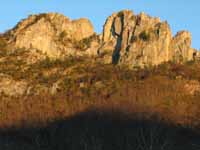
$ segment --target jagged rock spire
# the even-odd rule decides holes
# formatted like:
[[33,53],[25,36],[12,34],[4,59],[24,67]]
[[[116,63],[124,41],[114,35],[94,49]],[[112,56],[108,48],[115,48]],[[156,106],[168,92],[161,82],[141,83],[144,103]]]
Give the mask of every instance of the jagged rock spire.
[[[54,57],[59,58],[62,56],[77,56],[82,55],[100,57],[103,63],[110,63],[129,66],[130,68],[158,65],[164,62],[171,61],[181,62],[193,60],[198,53],[193,49],[191,47],[191,36],[189,32],[185,31],[181,31],[173,38],[170,27],[166,21],[161,22],[159,18],[151,17],[143,12],[137,15],[136,15],[130,10],[123,10],[108,17],[104,25],[102,34],[93,37],[95,33],[91,22],[87,19],[71,20],[63,15],[55,13],[49,13],[45,14],[33,15],[22,21],[12,30],[9,31],[10,41],[15,48],[36,49],[51,58]],[[84,44],[88,44],[85,49]]]
[[108,18],[104,26],[103,35],[103,39],[104,45],[101,49],[102,53],[111,51],[113,51],[109,53],[112,54],[112,62],[116,64],[120,64],[127,65],[131,68],[134,67],[142,67],[152,65],[157,65],[169,61],[188,61],[193,60],[194,49],[191,49],[191,36],[189,32],[185,31],[178,32],[176,36],[172,37],[171,30],[167,22],[161,22],[159,18],[154,18],[149,16],[142,12],[138,15],[134,15],[132,11],[128,10],[124,10],[114,14],[109,17]]

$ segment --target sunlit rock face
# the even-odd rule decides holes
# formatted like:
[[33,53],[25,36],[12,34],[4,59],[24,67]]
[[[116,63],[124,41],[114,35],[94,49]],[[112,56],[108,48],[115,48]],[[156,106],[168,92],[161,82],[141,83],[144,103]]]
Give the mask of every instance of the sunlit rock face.
[[176,36],[172,38],[172,34],[169,26],[167,22],[161,22],[159,18],[150,17],[144,13],[140,13],[139,15],[135,15],[131,10],[125,10],[118,13],[114,13],[112,16],[108,17],[104,26],[103,35],[103,45],[100,53],[108,53],[112,59],[106,60],[116,64],[127,65],[131,68],[136,67],[141,67],[160,64],[164,62],[171,61],[189,61],[194,59],[193,56],[194,51],[191,47],[191,36],[189,32],[185,31],[178,32]]
[[182,31],[178,32],[172,40],[172,46],[171,44],[173,51],[173,56],[175,61],[179,62],[184,61],[188,61],[193,60],[195,50],[191,48],[191,34],[187,31]]
[[59,57],[63,55],[74,55],[77,53],[72,43],[74,43],[91,36],[94,34],[94,30],[92,25],[90,21],[87,19],[82,18],[77,20],[71,20],[63,15],[55,13],[47,13],[49,14],[45,14],[33,15],[24,20],[21,21],[11,33],[12,39],[16,48],[35,49],[37,49],[48,55],[50,57]]
[[[90,21],[87,19],[82,18],[77,20],[71,20],[63,15],[55,13],[51,13],[35,15],[30,16],[26,19],[21,21],[15,28],[9,31],[10,42],[16,49],[23,48],[30,51],[30,55],[38,56],[36,60],[31,60],[32,63],[40,59],[38,54],[42,53],[42,59],[44,55],[50,58],[62,58],[68,56],[76,56],[99,57],[101,62],[110,64],[111,63],[118,65],[125,65],[130,68],[150,66],[154,66],[169,61],[180,62],[191,61],[200,54],[197,51],[191,48],[191,36],[189,32],[185,31],[180,31],[173,38],[170,27],[166,21],[162,22],[159,18],[153,17],[143,13],[136,15],[130,10],[123,10],[108,17],[104,25],[102,34],[96,35],[93,27]],[[32,59],[36,57],[28,57]]]
[[[200,59],[200,52],[191,48],[191,34],[187,31],[180,31],[173,37],[169,26],[166,21],[162,22],[159,18],[151,17],[144,13],[136,15],[131,10],[123,10],[108,17],[104,25],[102,34],[97,35],[94,31],[93,26],[89,20],[83,18],[76,20],[71,20],[63,15],[55,13],[32,15],[18,23],[16,27],[3,34],[0,34],[0,95],[18,96],[27,95],[38,95],[41,93],[47,93],[54,94],[61,89],[63,83],[65,83],[65,78],[70,74],[74,77],[73,71],[82,66],[86,63],[80,64],[79,60],[84,60],[88,64],[93,65],[101,63],[104,64],[112,64],[116,65],[127,66],[131,69],[148,67],[149,66],[156,66],[165,62],[171,61],[179,63]],[[185,89],[193,94],[199,90],[199,83],[194,82],[186,84]],[[84,83],[79,87],[85,87]],[[50,83],[48,81],[52,79]],[[70,69],[70,64],[72,65]]]

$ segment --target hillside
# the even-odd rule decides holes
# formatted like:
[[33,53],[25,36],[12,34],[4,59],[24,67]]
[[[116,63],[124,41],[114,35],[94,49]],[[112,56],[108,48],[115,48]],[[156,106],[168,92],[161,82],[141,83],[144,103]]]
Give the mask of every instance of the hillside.
[[[70,73],[78,66],[91,63],[92,64],[106,64],[115,65],[128,68],[131,70],[136,70],[139,68],[143,68],[157,66],[161,64],[169,62],[178,63],[183,63],[199,59],[199,52],[191,47],[191,36],[189,32],[185,31],[180,31],[173,38],[172,36],[170,28],[167,22],[161,22],[159,18],[154,18],[142,13],[135,15],[131,10],[126,10],[112,14],[106,21],[103,29],[103,33],[98,35],[95,33],[91,22],[87,19],[83,18],[76,20],[71,20],[63,15],[55,13],[32,15],[20,22],[12,29],[0,36],[0,44],[1,48],[0,55],[1,86],[0,93],[9,96],[36,95],[41,92],[45,91],[53,95],[57,93],[55,88],[62,89],[60,83],[64,82],[65,78],[77,78]],[[48,85],[44,83],[48,81]]]
[[120,12],[112,14],[105,22],[102,34],[97,35],[94,31],[92,24],[87,18],[72,20],[60,14],[54,13],[32,15],[18,23],[15,27],[0,36],[0,149],[9,150],[44,150],[62,150],[67,149],[76,150],[80,149],[91,150],[115,149],[126,150],[195,150],[200,148],[200,134],[199,129],[200,119],[200,53],[191,47],[191,34],[187,31],[180,31],[173,37],[168,22],[161,22],[159,18],[154,18],[142,13],[135,15],[131,10],[125,10]]

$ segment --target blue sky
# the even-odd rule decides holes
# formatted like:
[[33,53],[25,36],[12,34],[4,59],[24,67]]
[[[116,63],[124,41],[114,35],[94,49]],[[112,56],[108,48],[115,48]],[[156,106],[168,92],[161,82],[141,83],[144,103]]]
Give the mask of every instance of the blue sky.
[[200,5],[200,0],[2,0],[0,7],[0,32],[3,32],[15,26],[17,22],[26,17],[30,14],[46,12],[58,12],[64,14],[69,17],[73,19],[82,17],[86,17],[90,19],[94,25],[95,29],[98,33],[102,31],[102,27],[104,23],[106,18],[114,12],[124,9],[130,9],[137,13],[143,11],[153,16],[157,16],[161,18],[161,20],[167,20],[171,27],[174,35],[177,31],[185,29],[192,33],[193,38],[192,47],[199,49],[200,47],[200,37],[199,39],[200,31],[200,13],[199,9]]

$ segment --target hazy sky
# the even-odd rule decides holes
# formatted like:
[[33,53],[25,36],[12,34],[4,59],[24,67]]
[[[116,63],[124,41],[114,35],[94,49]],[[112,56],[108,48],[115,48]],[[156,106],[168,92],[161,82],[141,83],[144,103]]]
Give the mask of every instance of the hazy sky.
[[106,18],[114,12],[124,9],[130,9],[137,13],[143,11],[153,16],[159,16],[163,20],[167,20],[171,27],[174,35],[178,31],[183,29],[188,30],[192,33],[193,39],[192,47],[199,49],[200,47],[200,11],[200,0],[1,0],[0,11],[0,32],[3,32],[8,29],[13,27],[21,19],[26,18],[29,14],[45,12],[57,12],[62,13],[71,18],[87,17],[91,20],[94,25],[96,31],[101,32],[104,23]]

